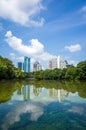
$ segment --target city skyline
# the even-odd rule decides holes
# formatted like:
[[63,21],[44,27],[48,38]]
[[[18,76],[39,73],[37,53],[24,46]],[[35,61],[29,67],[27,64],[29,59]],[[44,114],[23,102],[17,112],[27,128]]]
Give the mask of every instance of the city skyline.
[[[17,66],[17,68],[21,69],[23,72],[34,72],[38,71],[43,70],[42,68],[42,64],[40,64],[40,62],[36,60],[32,65],[31,60],[31,58],[29,57],[24,56],[23,59],[23,61],[22,62],[18,61]],[[69,66],[73,66],[73,64],[69,64],[67,60],[62,61],[64,60],[60,57],[62,56],[56,56],[58,57],[49,60],[48,62],[48,66],[45,68],[48,69],[53,70],[57,68],[59,69],[68,68]]]
[[85,60],[86,60],[86,30],[86,0],[72,0],[68,1],[64,0],[61,1],[57,0],[45,0],[47,1],[39,0],[32,1],[28,0],[22,0],[22,2],[19,0],[8,0],[10,1],[5,0],[1,0],[0,3],[0,55],[1,55],[8,58],[13,61],[16,67],[18,61],[23,61],[23,56],[31,57],[31,63],[33,63],[37,60],[38,61],[43,65],[43,69],[48,67],[48,61],[52,59],[52,58],[56,58],[59,55],[61,55],[63,60],[68,60],[69,64],[73,64],[75,65],[79,62]]
[[23,61],[22,62],[18,61],[17,64],[17,68],[21,69],[23,72],[33,72],[37,71],[42,70],[42,65],[38,62],[40,61],[35,61],[32,65],[31,60],[31,58],[29,57],[24,56],[23,59]]
[[24,72],[30,72],[31,70],[30,66],[31,66],[30,60],[31,58],[25,56],[24,59]]

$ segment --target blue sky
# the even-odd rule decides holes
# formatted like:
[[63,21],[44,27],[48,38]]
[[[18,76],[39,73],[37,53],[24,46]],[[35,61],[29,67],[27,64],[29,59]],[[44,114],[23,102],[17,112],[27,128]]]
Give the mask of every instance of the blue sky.
[[0,0],[0,54],[4,57],[6,57],[13,61],[13,62],[16,66],[18,61],[22,61],[24,56],[27,56],[32,58],[32,64],[35,60],[39,60],[44,66],[44,68],[46,68],[49,60],[57,56],[57,55],[61,55],[63,60],[66,59],[70,63],[76,64],[80,61],[86,60],[86,0],[31,0],[8,0]]

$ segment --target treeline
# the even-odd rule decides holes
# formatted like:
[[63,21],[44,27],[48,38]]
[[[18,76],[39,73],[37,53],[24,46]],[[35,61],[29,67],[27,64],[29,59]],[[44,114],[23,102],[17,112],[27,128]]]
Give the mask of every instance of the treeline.
[[22,72],[22,70],[17,68],[13,65],[12,61],[8,60],[10,59],[4,58],[1,56],[0,57],[0,80],[5,79],[27,79],[25,78],[33,79],[33,78],[37,80],[86,80],[86,61],[82,61],[78,63],[76,67],[72,66],[68,68],[60,69],[49,70],[49,69],[39,71],[32,73],[33,72],[29,73]]
[[37,80],[86,80],[86,61],[81,61],[83,62],[79,62],[77,65],[77,67],[71,66],[69,68],[59,69],[49,70],[49,69],[42,71],[44,70],[40,71],[34,73],[34,78]]
[[32,74],[22,72],[22,70],[17,68],[13,65],[12,61],[8,60],[10,59],[4,58],[1,56],[0,57],[0,80],[5,79],[23,79],[27,77],[28,79],[31,75]]

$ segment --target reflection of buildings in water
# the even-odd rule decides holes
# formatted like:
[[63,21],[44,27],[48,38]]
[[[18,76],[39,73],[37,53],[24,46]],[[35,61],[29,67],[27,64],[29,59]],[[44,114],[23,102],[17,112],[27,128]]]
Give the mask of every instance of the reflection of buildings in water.
[[21,87],[17,92],[18,96],[19,95],[23,94],[21,92]]
[[39,88],[33,87],[33,93],[36,97],[37,96],[42,92],[42,88]]
[[[67,95],[68,97],[68,92],[66,90],[60,89],[62,90],[58,89],[58,90],[54,88],[52,89],[45,89],[45,92],[43,88],[37,88],[34,86],[33,86],[29,85],[31,86],[27,85],[26,86],[22,86],[21,90],[20,88],[19,91],[18,90],[16,94],[15,92],[12,98],[14,100],[26,100],[24,101],[29,100],[40,100],[38,99],[42,100],[46,100],[44,99],[49,100],[52,98],[59,101],[60,102],[64,100]],[[37,98],[38,97],[40,98]]]
[[29,100],[30,98],[30,86],[26,85],[27,86],[24,86],[21,88],[22,89],[18,91],[17,94],[23,97],[23,100]]
[[28,85],[22,88],[22,93],[24,97],[24,100],[29,100],[30,98],[30,87]]
[[[34,97],[31,95],[37,96],[42,92],[42,88],[35,88],[34,85],[32,90],[32,87],[31,87],[28,85],[24,86],[22,86],[21,90],[17,91],[17,96],[20,96],[20,99],[22,96],[22,100],[30,100],[30,99]],[[32,91],[32,92],[31,93],[31,91]]]
[[62,89],[57,89],[59,90],[52,88],[54,89],[50,89],[48,90],[50,98],[51,97],[56,98],[59,102],[63,101],[66,96],[68,96],[68,92],[67,91]]

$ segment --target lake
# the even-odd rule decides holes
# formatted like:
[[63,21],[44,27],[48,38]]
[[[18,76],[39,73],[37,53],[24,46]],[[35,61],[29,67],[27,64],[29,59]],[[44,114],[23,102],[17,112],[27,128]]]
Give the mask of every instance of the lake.
[[60,82],[56,81],[36,81],[32,82],[24,81],[8,81],[6,82],[0,82],[0,130],[85,130],[86,128],[86,82],[81,82],[75,81],[77,82],[72,81],[68,82],[64,81]]

